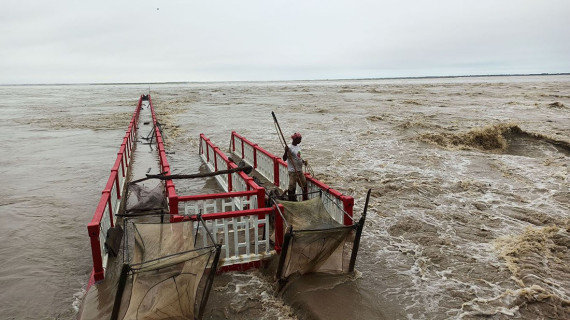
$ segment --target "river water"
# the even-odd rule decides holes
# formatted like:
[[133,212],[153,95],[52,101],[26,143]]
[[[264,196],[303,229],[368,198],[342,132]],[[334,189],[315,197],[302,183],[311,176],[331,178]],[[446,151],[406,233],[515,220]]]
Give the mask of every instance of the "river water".
[[[232,129],[277,155],[282,151],[270,112],[274,110],[286,135],[298,131],[303,134],[303,151],[318,179],[355,198],[355,215],[360,216],[367,188],[373,191],[354,276],[310,276],[294,280],[282,295],[276,296],[269,277],[258,271],[223,275],[224,286],[213,289],[228,295],[227,306],[207,317],[247,319],[253,313],[265,319],[303,319],[313,317],[332,319],[503,319],[570,318],[570,195],[568,175],[570,160],[570,76],[531,76],[384,80],[205,83],[129,85],[0,86],[0,131],[2,135],[0,206],[0,319],[74,319],[92,267],[86,225],[91,219],[139,95],[150,90],[159,120],[165,124],[166,147],[175,173],[199,172],[198,141],[202,132],[225,151]],[[211,181],[185,186],[182,193],[211,187]]]

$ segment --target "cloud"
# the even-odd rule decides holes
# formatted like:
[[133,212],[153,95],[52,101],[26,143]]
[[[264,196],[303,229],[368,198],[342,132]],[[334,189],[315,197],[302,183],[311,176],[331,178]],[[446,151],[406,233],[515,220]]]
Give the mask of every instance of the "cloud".
[[79,1],[8,1],[0,19],[0,83],[125,82],[302,79],[446,75],[491,73],[570,72],[570,25],[565,21],[570,12],[570,2],[558,0],[544,1],[331,1],[223,1],[211,2],[189,1],[102,1],[86,3]]

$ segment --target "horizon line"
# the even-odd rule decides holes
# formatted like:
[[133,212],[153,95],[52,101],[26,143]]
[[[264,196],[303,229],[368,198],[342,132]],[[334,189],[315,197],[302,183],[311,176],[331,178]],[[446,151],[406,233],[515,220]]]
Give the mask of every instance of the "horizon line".
[[570,75],[570,72],[562,72],[560,73],[545,73],[511,74],[486,74],[464,75],[449,75],[439,76],[435,75],[421,76],[409,76],[387,77],[376,77],[354,78],[334,78],[312,79],[294,79],[272,80],[226,80],[204,81],[170,81],[148,82],[88,82],[66,83],[26,83],[4,84],[0,84],[0,86],[63,86],[67,85],[71,86],[76,85],[134,85],[157,84],[178,84],[201,83],[253,82],[290,82],[313,81],[342,81],[375,80],[388,80],[411,79],[429,79],[462,78],[493,77],[531,76],[547,76]]

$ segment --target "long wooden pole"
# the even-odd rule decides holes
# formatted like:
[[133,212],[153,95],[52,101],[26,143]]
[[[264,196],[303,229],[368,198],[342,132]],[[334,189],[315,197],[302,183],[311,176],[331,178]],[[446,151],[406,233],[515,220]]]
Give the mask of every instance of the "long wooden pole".
[[169,175],[167,176],[163,174],[166,172],[159,174],[147,174],[145,179],[143,178],[130,182],[131,184],[136,183],[150,179],[170,180],[177,179],[188,179],[208,177],[225,174],[228,174],[237,172],[242,171],[248,174],[254,169],[250,166],[244,166],[246,167],[241,167],[230,169],[225,170],[221,170],[213,172],[202,173],[185,175]]

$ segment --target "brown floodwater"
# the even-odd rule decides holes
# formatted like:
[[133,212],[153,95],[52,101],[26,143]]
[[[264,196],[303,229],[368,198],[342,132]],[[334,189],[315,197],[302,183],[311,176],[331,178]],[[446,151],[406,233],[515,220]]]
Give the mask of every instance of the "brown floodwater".
[[[176,173],[199,172],[198,141],[202,132],[225,151],[229,145],[230,132],[234,130],[273,153],[280,154],[281,148],[271,115],[274,110],[286,135],[297,131],[303,133],[303,151],[318,179],[355,198],[355,215],[361,214],[367,189],[373,192],[354,275],[309,275],[291,280],[282,293],[277,293],[270,273],[263,270],[222,275],[217,281],[207,318],[322,319],[453,319],[570,318],[570,194],[568,176],[570,161],[570,76],[531,76],[435,79],[161,84],[149,86],[160,121],[166,125],[165,138],[170,163]],[[0,314],[8,319],[74,318],[91,266],[86,226],[94,211],[139,95],[148,91],[148,85],[101,86],[44,86],[0,87],[0,117],[4,151],[0,157],[2,184],[0,191],[0,288]],[[179,184],[179,194],[215,191],[211,180]]]

